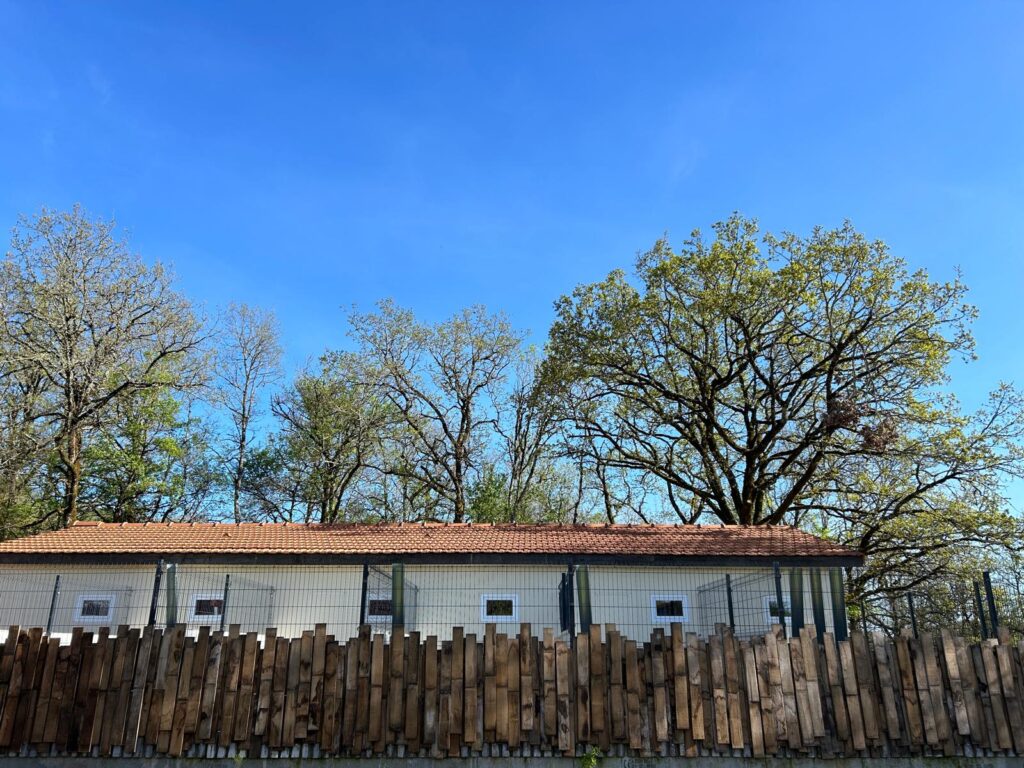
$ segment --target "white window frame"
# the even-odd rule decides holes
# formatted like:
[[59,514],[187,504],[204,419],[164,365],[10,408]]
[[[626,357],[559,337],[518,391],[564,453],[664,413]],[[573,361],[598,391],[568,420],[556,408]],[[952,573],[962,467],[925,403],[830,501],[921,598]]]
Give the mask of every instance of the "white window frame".
[[[690,613],[688,595],[684,593],[656,594],[652,593],[650,597],[652,623],[656,624],[689,623],[690,617]],[[660,616],[657,612],[657,603],[660,601],[664,602],[677,600],[682,602],[683,616]]]
[[[393,605],[391,592],[387,596],[377,595],[367,595],[366,616],[368,621],[389,621],[393,619]],[[372,602],[385,601],[391,603],[391,612],[386,614],[380,613],[371,613],[370,606]]]
[[[480,610],[482,623],[518,623],[519,619],[519,597],[518,593],[486,593],[481,595]],[[487,613],[487,602],[494,600],[511,600],[513,609],[511,616],[492,616]]]
[[[189,604],[187,621],[191,623],[207,623],[220,622],[223,615],[200,615],[195,612],[197,602],[201,600],[223,600],[224,596],[223,592],[208,592],[204,593],[192,593]],[[226,604],[221,608],[226,615]]]
[[[113,622],[116,605],[116,594],[112,593],[85,593],[77,595],[74,611],[74,621],[78,623],[101,624]],[[107,601],[109,606],[108,614],[105,616],[83,616],[82,612],[85,601]]]
[[772,616],[771,611],[771,603],[775,601],[776,597],[771,595],[767,595],[763,597],[764,609],[765,626],[769,627],[773,625],[782,623],[781,619],[789,619],[792,615],[791,597],[788,595],[783,595],[783,607],[784,617]]

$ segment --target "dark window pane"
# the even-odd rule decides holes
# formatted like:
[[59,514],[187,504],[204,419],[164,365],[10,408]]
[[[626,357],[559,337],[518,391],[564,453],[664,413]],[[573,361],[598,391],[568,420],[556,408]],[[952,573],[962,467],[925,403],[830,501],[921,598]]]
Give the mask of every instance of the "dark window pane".
[[684,617],[683,601],[679,599],[674,600],[656,600],[656,615],[668,617]]
[[81,611],[82,617],[107,617],[110,613],[110,601],[97,599],[90,600],[88,599],[83,601]]
[[510,599],[488,599],[486,603],[486,615],[498,617],[510,617],[514,615],[514,602]]
[[200,598],[196,600],[194,614],[197,616],[222,616],[224,605],[222,598]]
[[375,616],[392,616],[392,601],[389,599],[369,599],[367,609],[368,615]]

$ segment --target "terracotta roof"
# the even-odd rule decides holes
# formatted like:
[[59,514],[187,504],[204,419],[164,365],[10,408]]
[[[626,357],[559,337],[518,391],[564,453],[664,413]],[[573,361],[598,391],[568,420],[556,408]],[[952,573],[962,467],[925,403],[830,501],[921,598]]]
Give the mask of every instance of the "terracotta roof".
[[69,528],[0,543],[0,560],[5,556],[58,555],[155,555],[192,554],[215,555],[456,555],[586,555],[655,557],[860,558],[859,553],[794,528],[778,526],[611,525],[413,524],[344,524],[336,525],[273,523],[159,523],[121,524],[81,522]]

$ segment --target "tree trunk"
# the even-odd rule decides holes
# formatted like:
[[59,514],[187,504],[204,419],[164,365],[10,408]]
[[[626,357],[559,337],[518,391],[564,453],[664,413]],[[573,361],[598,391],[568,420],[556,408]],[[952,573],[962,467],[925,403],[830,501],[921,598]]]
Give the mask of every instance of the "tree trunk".
[[63,509],[63,520],[65,528],[77,522],[78,514],[78,501],[80,492],[82,471],[81,460],[81,452],[82,436],[80,428],[73,427],[68,434],[64,459],[65,489]]

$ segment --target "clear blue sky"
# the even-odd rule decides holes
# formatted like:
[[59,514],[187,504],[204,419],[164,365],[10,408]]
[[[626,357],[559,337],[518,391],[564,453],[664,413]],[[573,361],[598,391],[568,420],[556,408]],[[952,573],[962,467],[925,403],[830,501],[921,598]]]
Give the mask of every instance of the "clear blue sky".
[[118,217],[143,255],[173,263],[185,291],[212,309],[231,300],[263,305],[277,312],[292,366],[344,340],[343,308],[390,296],[432,320],[477,301],[501,309],[542,342],[555,297],[630,261],[665,230],[677,239],[738,209],[773,229],[836,225],[845,218],[940,278],[960,264],[982,313],[977,328],[981,361],[956,375],[957,390],[971,405],[999,378],[1024,383],[1019,341],[1024,332],[1024,3],[492,3],[228,3],[0,2],[0,226],[12,226],[18,213],[81,202],[95,215]]

